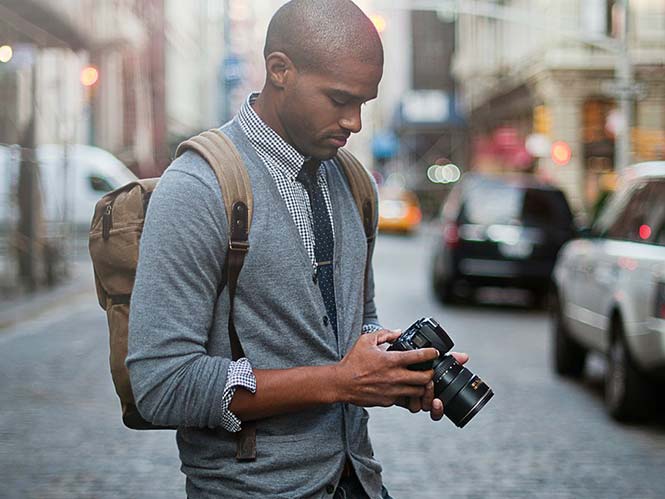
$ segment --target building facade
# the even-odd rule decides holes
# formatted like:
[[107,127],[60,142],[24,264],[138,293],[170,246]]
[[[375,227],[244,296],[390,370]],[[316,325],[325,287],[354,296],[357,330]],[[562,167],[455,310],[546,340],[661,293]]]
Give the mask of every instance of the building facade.
[[472,137],[473,167],[482,170],[533,170],[561,185],[576,208],[582,210],[590,208],[617,168],[616,139],[623,127],[629,127],[631,139],[631,162],[665,159],[665,3],[660,0],[631,0],[627,24],[628,52],[635,74],[633,119],[629,124],[624,123],[617,101],[615,77],[619,54],[615,51],[603,49],[603,45],[613,48],[625,21],[620,3],[614,0],[511,0],[500,3],[499,16],[460,15],[458,20],[457,49],[453,65],[463,90],[462,103],[469,115]]

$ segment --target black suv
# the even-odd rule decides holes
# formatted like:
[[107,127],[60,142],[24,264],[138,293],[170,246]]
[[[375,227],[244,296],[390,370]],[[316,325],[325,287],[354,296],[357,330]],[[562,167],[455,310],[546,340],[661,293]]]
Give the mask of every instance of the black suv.
[[542,303],[549,290],[551,273],[560,247],[577,233],[569,205],[562,191],[531,176],[494,176],[468,173],[451,192],[441,211],[441,229],[435,248],[432,269],[432,282],[435,293],[442,302],[449,302],[463,294],[469,296],[480,286],[518,287],[532,291],[537,302]]

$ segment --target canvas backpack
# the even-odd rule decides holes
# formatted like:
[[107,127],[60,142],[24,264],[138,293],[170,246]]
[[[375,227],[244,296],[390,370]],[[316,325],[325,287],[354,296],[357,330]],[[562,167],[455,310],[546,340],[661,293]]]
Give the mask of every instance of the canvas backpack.
[[[142,418],[136,407],[125,362],[128,349],[128,325],[130,301],[139,255],[139,246],[150,196],[158,184],[157,178],[132,181],[120,188],[105,195],[96,205],[89,235],[89,249],[93,265],[97,295],[100,306],[106,311],[109,331],[111,373],[116,392],[121,402],[123,423],[129,428],[138,430],[171,428],[153,425]],[[176,158],[188,150],[193,150],[203,157],[215,173],[222,192],[228,224],[229,247],[219,288],[219,293],[227,285],[230,299],[229,324],[229,337],[234,361],[245,356],[233,323],[233,306],[237,280],[249,247],[249,231],[251,226],[253,207],[252,189],[248,174],[240,155],[231,140],[220,130],[212,129],[181,143],[176,152]],[[364,226],[368,248],[368,260],[371,253],[376,227],[376,194],[368,173],[351,153],[340,149],[337,158],[346,177]],[[254,424],[244,424],[238,439],[237,459],[250,460],[256,457]],[[369,269],[366,264],[365,280]]]

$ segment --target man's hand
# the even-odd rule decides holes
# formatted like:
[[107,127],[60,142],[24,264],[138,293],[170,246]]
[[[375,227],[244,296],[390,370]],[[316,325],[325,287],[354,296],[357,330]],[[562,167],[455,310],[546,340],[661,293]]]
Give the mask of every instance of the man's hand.
[[[439,399],[434,397],[434,384],[431,380],[426,386],[424,395],[421,397],[406,397],[397,401],[397,405],[409,409],[413,414],[421,411],[429,412],[432,420],[437,421],[443,417],[444,411],[443,402]],[[451,352],[451,355],[462,365],[468,361],[469,357],[466,353]]]
[[361,406],[393,406],[399,399],[412,398],[419,400],[427,396],[426,386],[431,382],[434,370],[416,371],[407,369],[408,365],[434,360],[439,354],[435,348],[428,348],[405,352],[387,351],[381,346],[394,341],[401,335],[399,331],[380,330],[375,333],[362,334],[354,346],[335,368],[336,391],[338,400]]

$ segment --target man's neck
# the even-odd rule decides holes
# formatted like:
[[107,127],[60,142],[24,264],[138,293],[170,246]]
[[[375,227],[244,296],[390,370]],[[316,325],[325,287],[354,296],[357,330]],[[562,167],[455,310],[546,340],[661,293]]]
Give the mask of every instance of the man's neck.
[[268,97],[269,91],[264,88],[255,101],[252,106],[256,114],[286,142],[290,145],[295,147],[291,139],[283,126],[274,106]]

